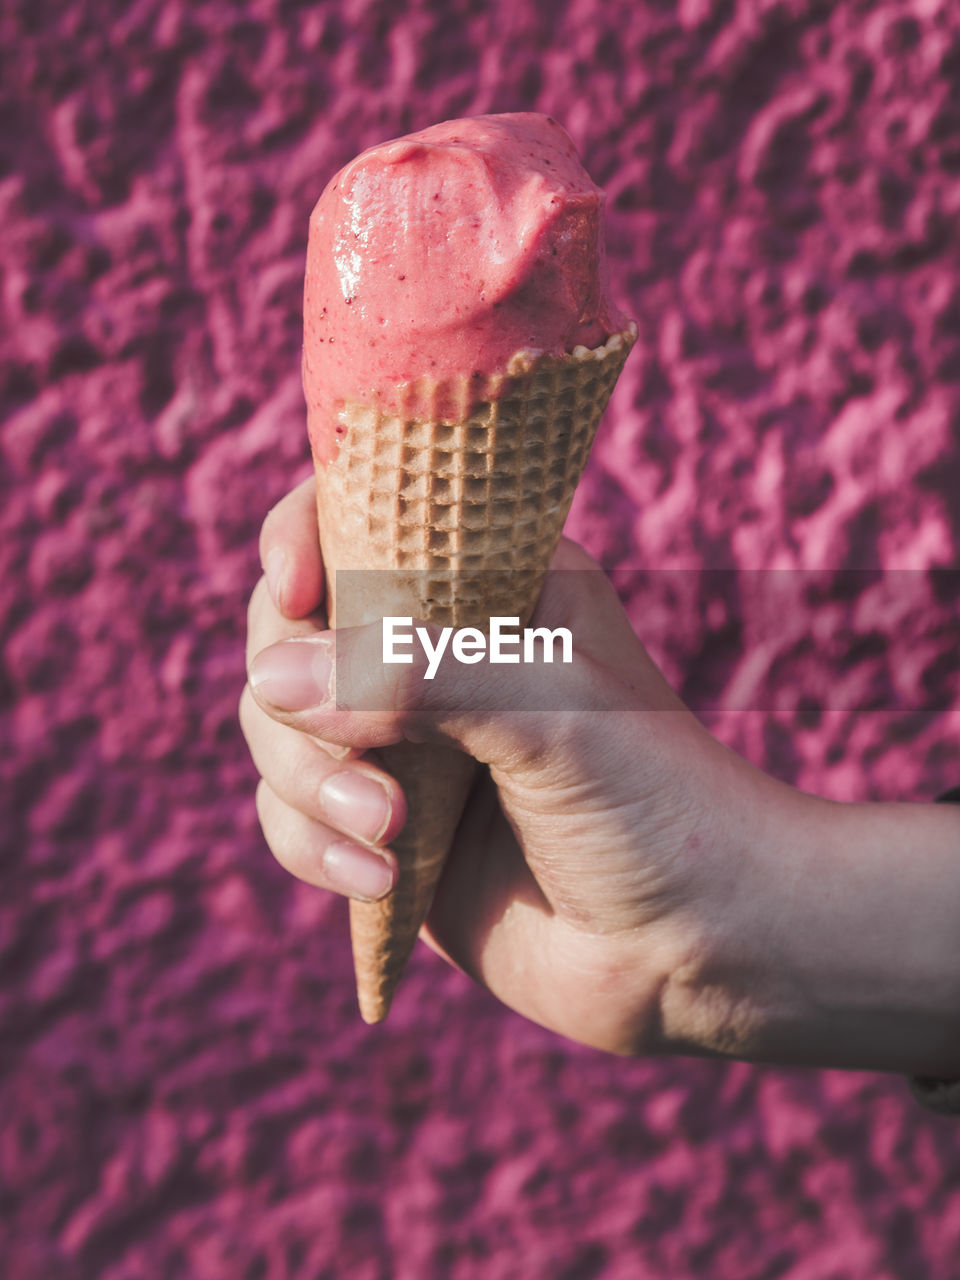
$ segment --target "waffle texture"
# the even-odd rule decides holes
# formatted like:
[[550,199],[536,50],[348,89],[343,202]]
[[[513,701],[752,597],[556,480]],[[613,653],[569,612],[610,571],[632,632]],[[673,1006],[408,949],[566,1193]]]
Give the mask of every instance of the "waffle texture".
[[[601,417],[638,331],[633,324],[597,349],[578,348],[560,357],[516,353],[504,373],[478,383],[468,378],[454,385],[422,381],[407,388],[409,405],[433,404],[438,411],[430,420],[374,405],[344,405],[337,426],[342,441],[336,458],[316,465],[319,527],[324,558],[332,588],[331,617],[334,626],[361,625],[393,613],[443,625],[488,627],[490,616],[519,616],[523,625],[533,611]],[[351,902],[351,928],[361,1013],[371,1023],[383,1018],[427,911],[475,773],[475,763],[452,749],[403,744],[381,751],[384,764],[405,788],[410,816],[393,846],[401,870],[395,891],[380,904]],[[340,576],[343,570],[376,570],[371,574]],[[449,417],[451,406],[459,407],[459,417]]]

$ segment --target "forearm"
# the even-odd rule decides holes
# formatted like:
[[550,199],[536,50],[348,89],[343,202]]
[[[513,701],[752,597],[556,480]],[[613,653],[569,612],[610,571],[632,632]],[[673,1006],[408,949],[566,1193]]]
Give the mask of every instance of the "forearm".
[[705,934],[703,946],[665,993],[665,1030],[680,1052],[722,1054],[759,1062],[960,1077],[960,806],[924,804],[840,804],[812,797],[757,774],[748,782],[759,806],[759,820],[745,829],[744,846],[731,854],[742,861],[737,891],[722,926]]

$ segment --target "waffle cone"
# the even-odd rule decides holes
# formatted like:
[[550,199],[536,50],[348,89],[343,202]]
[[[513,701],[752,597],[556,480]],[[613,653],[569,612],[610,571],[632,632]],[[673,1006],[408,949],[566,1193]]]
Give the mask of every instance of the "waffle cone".
[[[601,417],[637,334],[633,324],[597,349],[578,348],[561,357],[517,353],[503,373],[478,382],[434,383],[424,380],[406,387],[411,411],[348,403],[338,416],[342,444],[334,460],[316,463],[319,526],[334,626],[361,625],[392,614],[455,627],[476,626],[487,631],[491,616],[518,616],[525,626],[533,611]],[[422,925],[478,766],[469,756],[447,747],[403,743],[380,750],[383,765],[403,786],[408,801],[408,821],[392,846],[400,872],[394,893],[378,903],[350,902],[351,931],[360,1010],[368,1024],[382,1021]],[[423,404],[434,406],[425,418]]]

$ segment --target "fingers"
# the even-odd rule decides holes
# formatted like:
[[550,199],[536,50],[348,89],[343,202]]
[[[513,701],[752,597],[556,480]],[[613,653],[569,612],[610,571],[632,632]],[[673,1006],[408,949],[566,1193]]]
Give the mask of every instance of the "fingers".
[[[405,799],[396,782],[369,762],[357,762],[358,750],[349,744],[338,745],[307,737],[267,716],[245,688],[240,705],[240,722],[262,780],[257,795],[257,807],[267,844],[285,869],[311,884],[364,900],[375,900],[391,890],[397,872],[391,851],[373,847],[392,840],[406,820]],[[265,574],[252,594],[248,611],[247,662],[261,649],[293,637],[307,639],[326,621],[318,612],[323,599],[323,571],[317,531],[313,478],[298,486],[270,511],[261,530],[260,555]]]
[[257,583],[252,593],[248,607],[246,652],[248,666],[256,654],[266,647],[280,641],[295,637],[309,637],[315,635],[325,624],[326,620],[320,612],[306,618],[290,619],[279,612],[272,598],[265,575]]
[[531,625],[558,634],[562,627],[572,640],[568,659],[563,642],[551,644],[552,660],[519,661],[516,651],[499,665],[459,650],[447,634],[441,659],[433,661],[443,640],[439,627],[415,628],[421,645],[412,641],[413,627],[408,627],[402,661],[385,661],[385,631],[380,625],[323,632],[319,617],[292,624],[279,616],[263,586],[252,600],[248,654],[251,688],[260,707],[278,722],[355,753],[401,741],[435,741],[455,745],[495,768],[544,777],[548,765],[556,771],[559,748],[598,730],[599,720],[582,714],[614,709],[683,710],[682,706],[636,638],[615,592],[595,562],[576,544],[562,540]]
[[311,476],[294,489],[272,508],[265,519],[260,533],[260,557],[271,598],[281,614],[292,619],[302,618],[319,608],[322,601],[324,580],[318,533],[316,512],[315,481]]
[[[319,612],[308,618],[292,620],[283,617],[278,611],[270,595],[266,578],[260,578],[253,592],[248,608],[246,659],[248,667],[258,652],[274,643],[293,637],[310,637],[318,634],[318,628],[325,624],[325,618]],[[358,750],[346,744],[336,744],[316,738],[316,743],[338,759],[355,758],[360,754]]]
[[257,704],[246,687],[239,706],[240,723],[257,770],[278,798],[313,821],[322,823],[363,842],[381,845],[389,843],[400,832],[406,817],[406,806],[402,790],[392,777],[368,761],[340,761],[307,736],[271,719]]
[[[277,643],[256,656],[250,667],[250,685],[258,704],[279,722],[330,741],[368,750],[404,740],[442,742],[459,747],[483,762],[517,771],[546,759],[546,748],[574,732],[582,713],[621,705],[621,688],[613,678],[605,681],[587,656],[570,663],[501,665],[441,662],[428,679],[426,652],[414,653],[409,664],[383,662],[383,634],[379,623]],[[425,629],[434,647],[440,642],[438,627]]]
[[371,849],[350,840],[328,826],[312,819],[284,802],[264,780],[260,782],[256,795],[257,811],[266,840],[275,858],[288,872],[309,884],[362,900],[371,901],[381,898],[391,890],[396,878],[396,863],[390,851]]

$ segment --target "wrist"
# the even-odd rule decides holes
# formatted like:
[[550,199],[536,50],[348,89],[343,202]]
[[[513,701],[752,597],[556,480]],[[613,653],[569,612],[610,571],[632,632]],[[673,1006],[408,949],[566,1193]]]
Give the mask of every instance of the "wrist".
[[[777,797],[770,788],[781,786],[702,729],[696,787],[699,815],[689,840],[691,893],[672,967],[664,976],[659,997],[659,1052],[757,1060],[777,970],[768,964],[770,917],[762,902],[761,886],[766,880],[768,836]],[[781,992],[775,1002],[779,1004],[786,994]]]
[[745,782],[755,818],[727,853],[738,860],[737,890],[721,925],[705,932],[701,947],[667,993],[674,1001],[676,1031],[686,1046],[675,1051],[725,1055],[757,1062],[960,1076],[960,811],[946,806],[895,804],[842,804],[807,795],[758,773]]

